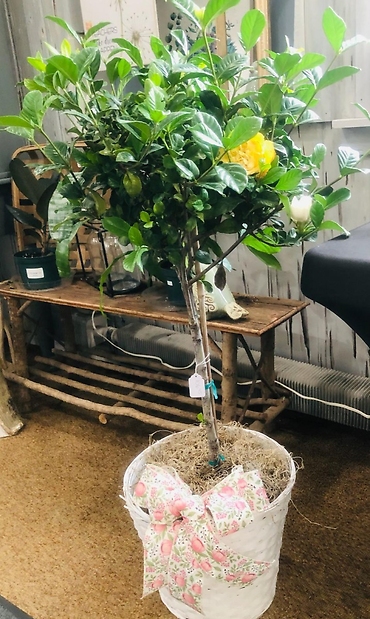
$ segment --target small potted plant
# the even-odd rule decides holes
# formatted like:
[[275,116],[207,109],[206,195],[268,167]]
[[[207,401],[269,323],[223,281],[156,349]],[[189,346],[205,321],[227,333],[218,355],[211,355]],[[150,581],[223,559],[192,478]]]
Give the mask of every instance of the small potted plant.
[[37,178],[21,158],[16,157],[10,161],[9,167],[12,179],[18,189],[35,207],[36,214],[7,204],[7,208],[17,222],[25,226],[25,234],[33,238],[35,244],[15,253],[14,259],[25,287],[32,290],[52,288],[58,286],[61,280],[56,264],[55,251],[50,245],[51,240],[48,223],[50,201],[58,185],[59,179],[59,174],[55,174],[50,178]]
[[[192,22],[192,42],[183,30],[170,30],[176,45],[171,50],[155,36],[151,40],[154,61],[144,65],[139,49],[128,40],[119,37],[106,62],[106,82],[98,75],[102,59],[93,35],[106,24],[97,24],[81,36],[60,18],[51,18],[75,38],[76,49],[66,40],[46,58],[40,53],[29,61],[36,70],[35,78],[24,81],[28,91],[19,117],[0,117],[1,125],[34,141],[37,130],[46,138],[45,154],[56,171],[71,170],[76,160],[81,170],[78,179],[65,173],[58,189],[73,207],[70,220],[77,226],[92,205],[108,231],[133,247],[123,257],[124,268],[131,271],[136,267],[156,273],[162,261],[167,261],[177,274],[185,300],[193,342],[201,410],[201,427],[164,439],[165,450],[156,446],[155,455],[176,468],[176,458],[170,458],[171,449],[187,469],[198,453],[196,469],[201,479],[215,482],[217,490],[194,499],[175,472],[172,480],[156,470],[151,448],[129,466],[125,479],[125,496],[139,534],[145,538],[146,575],[155,574],[157,578],[147,579],[147,593],[158,588],[166,604],[178,617],[214,619],[227,616],[235,605],[234,618],[255,619],[270,605],[274,594],[283,523],[294,478],[294,466],[289,455],[266,437],[238,428],[220,429],[216,421],[214,384],[209,360],[205,306],[206,274],[216,268],[212,286],[222,290],[226,282],[224,260],[240,243],[270,266],[280,268],[276,253],[317,237],[318,231],[326,229],[347,233],[337,222],[325,218],[330,208],[350,198],[349,188],[333,184],[358,171],[361,157],[347,146],[339,150],[339,173],[334,182],[321,184],[319,170],[326,153],[325,145],[318,143],[309,155],[294,140],[298,125],[317,119],[313,108],[323,89],[358,72],[356,66],[331,67],[341,54],[364,39],[360,35],[345,41],[346,23],[329,7],[323,14],[323,30],[334,54],[326,69],[326,56],[289,47],[282,53],[269,52],[258,64],[265,71],[261,82],[250,69],[247,53],[254,47],[265,26],[265,17],[259,10],[249,10],[240,22],[240,36],[245,53],[230,52],[223,59],[215,52],[213,23],[228,9],[238,4],[240,0],[209,0],[203,9],[190,0],[172,0],[173,5]],[[234,444],[243,444],[242,454],[250,453],[243,441],[256,443],[265,458],[267,452],[274,455],[269,471],[277,471],[277,461],[285,463],[285,488],[268,504],[259,480],[249,478],[251,456],[247,465],[234,458]],[[72,125],[69,140],[55,143],[44,131],[43,118],[50,109],[67,115]],[[216,530],[209,538],[209,501],[222,507],[227,541],[222,542]],[[235,461],[242,467],[230,481],[217,485],[232,472]],[[224,251],[218,241],[220,235],[234,235]],[[151,459],[154,467],[147,476],[145,467]],[[234,540],[233,554],[223,548]],[[182,537],[190,519],[189,538]],[[75,147],[78,139],[86,144],[82,150]],[[247,505],[260,506],[252,515]],[[263,543],[272,539],[272,552]],[[137,91],[130,89],[134,83],[141,85]],[[232,511],[225,508],[231,497]],[[148,484],[155,481],[152,495]],[[248,529],[251,519],[257,526]]]

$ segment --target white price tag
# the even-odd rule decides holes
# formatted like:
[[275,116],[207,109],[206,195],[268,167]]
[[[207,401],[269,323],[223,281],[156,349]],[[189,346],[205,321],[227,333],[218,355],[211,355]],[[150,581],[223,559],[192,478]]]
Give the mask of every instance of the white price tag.
[[188,380],[190,397],[194,398],[203,397],[205,396],[205,382],[199,374],[195,373]]

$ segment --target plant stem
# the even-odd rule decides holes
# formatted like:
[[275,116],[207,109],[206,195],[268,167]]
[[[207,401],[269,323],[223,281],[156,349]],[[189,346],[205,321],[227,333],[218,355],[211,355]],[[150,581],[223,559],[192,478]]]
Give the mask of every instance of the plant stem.
[[219,82],[217,77],[216,75],[215,68],[212,56],[212,53],[209,44],[206,31],[205,28],[202,32],[205,43],[207,53],[210,64],[210,66],[216,85],[219,86]]

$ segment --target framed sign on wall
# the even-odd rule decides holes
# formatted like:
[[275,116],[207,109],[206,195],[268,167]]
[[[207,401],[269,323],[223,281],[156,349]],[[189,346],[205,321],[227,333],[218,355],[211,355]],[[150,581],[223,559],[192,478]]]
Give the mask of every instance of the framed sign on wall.
[[102,56],[106,58],[115,46],[113,39],[123,37],[140,48],[144,63],[149,62],[152,58],[150,39],[151,35],[158,36],[158,20],[155,0],[105,0],[80,0],[84,27],[85,31],[100,22],[110,22],[110,24],[97,33],[100,48]]

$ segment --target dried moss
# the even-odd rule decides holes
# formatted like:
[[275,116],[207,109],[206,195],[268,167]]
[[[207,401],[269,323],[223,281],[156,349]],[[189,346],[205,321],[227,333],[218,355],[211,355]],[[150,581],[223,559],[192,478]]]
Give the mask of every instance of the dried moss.
[[218,426],[222,454],[226,460],[216,469],[208,465],[208,454],[206,432],[205,427],[195,427],[182,433],[172,435],[170,440],[161,441],[155,444],[155,448],[146,461],[151,463],[174,468],[191,489],[193,493],[201,494],[209,490],[218,482],[229,474],[234,466],[242,464],[244,471],[258,469],[269,498],[271,502],[276,499],[287,486],[291,476],[291,460],[284,451],[270,443],[263,434],[247,432],[240,426],[236,425]]

